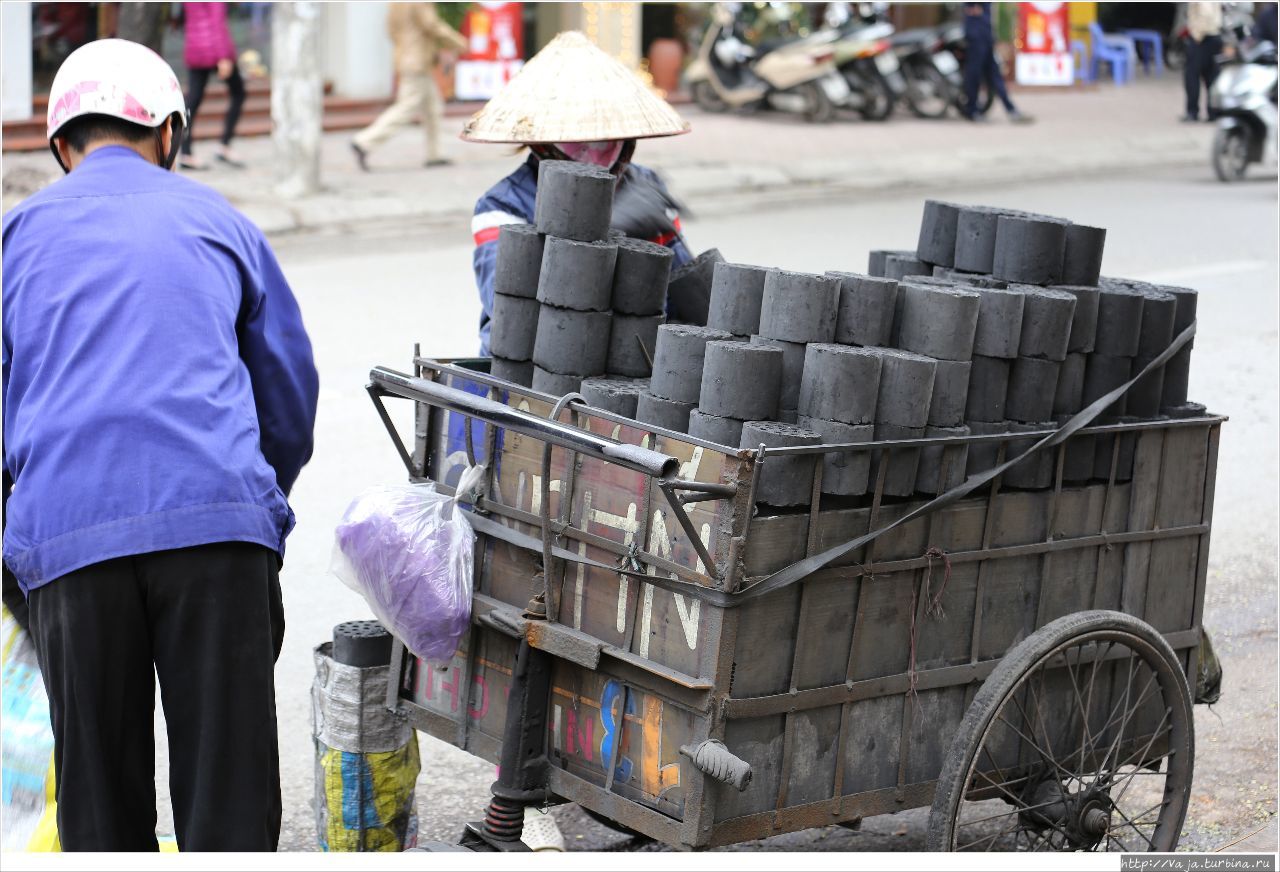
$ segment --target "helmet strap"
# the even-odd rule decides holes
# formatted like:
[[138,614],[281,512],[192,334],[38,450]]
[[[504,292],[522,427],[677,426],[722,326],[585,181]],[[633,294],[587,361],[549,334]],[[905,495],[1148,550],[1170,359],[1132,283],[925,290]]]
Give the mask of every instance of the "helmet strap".
[[172,170],[178,155],[186,129],[185,120],[180,113],[175,112],[169,116],[171,135],[171,143],[167,156],[163,154],[162,139],[159,127],[156,131],[156,146],[157,157],[160,166],[167,170]]

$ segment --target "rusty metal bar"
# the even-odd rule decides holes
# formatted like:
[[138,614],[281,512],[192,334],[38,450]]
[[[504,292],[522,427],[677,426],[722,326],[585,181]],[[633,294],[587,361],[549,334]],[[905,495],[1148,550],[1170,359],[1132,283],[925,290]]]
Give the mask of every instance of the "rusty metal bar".
[[460,414],[481,417],[500,427],[604,461],[655,477],[667,477],[679,467],[679,462],[675,457],[607,439],[569,425],[521,412],[508,406],[424,379],[420,379],[377,366],[370,373],[372,391],[419,401]]
[[677,521],[689,539],[691,544],[702,563],[705,574],[718,582],[719,578],[716,572],[715,563],[685,510],[668,484],[660,480],[657,484],[664,497],[670,506]]
[[[1152,530],[1143,530],[1115,533],[1102,533],[1013,546],[1005,546],[965,552],[949,552],[948,557],[953,565],[1003,558],[1046,554],[1098,546],[1109,546],[1139,542],[1155,541],[1201,535],[1208,529],[1205,523]],[[807,577],[814,581],[868,574],[886,574],[927,567],[928,560],[925,556],[873,564],[845,565],[823,569]]]
[[[730,698],[725,703],[723,716],[729,719],[750,719],[837,705],[905,693],[909,687],[911,675],[909,671],[890,676],[854,681],[791,693],[754,697]],[[984,681],[1000,662],[1000,657],[977,662],[936,668],[916,672],[916,690],[933,690]],[[1199,645],[1199,629],[1191,629],[1162,634],[1171,647],[1177,650]],[[1103,659],[1130,657],[1130,653],[1116,652]]]

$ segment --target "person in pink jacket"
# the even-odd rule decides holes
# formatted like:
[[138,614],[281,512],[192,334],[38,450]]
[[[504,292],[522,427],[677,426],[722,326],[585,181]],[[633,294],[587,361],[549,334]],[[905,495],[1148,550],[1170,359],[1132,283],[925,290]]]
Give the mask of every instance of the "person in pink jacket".
[[227,83],[230,101],[224,120],[223,132],[215,158],[221,162],[240,169],[245,165],[231,152],[230,145],[245,99],[245,85],[236,64],[236,49],[227,24],[227,2],[190,2],[182,4],[185,29],[184,61],[188,69],[188,91],[186,99],[190,117],[179,163],[181,167],[194,170],[206,169],[206,164],[194,157],[192,131],[210,74],[215,74]]

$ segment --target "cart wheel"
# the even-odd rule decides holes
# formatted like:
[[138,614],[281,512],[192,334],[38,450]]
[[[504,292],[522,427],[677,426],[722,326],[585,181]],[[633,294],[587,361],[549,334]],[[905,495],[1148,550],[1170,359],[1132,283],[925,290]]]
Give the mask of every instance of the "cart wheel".
[[1041,628],[1006,654],[974,698],[944,760],[930,816],[928,840],[930,850],[1172,851],[1176,846],[1188,806],[1194,751],[1191,696],[1182,665],[1164,639],[1151,626],[1127,614],[1092,610],[1065,616]]

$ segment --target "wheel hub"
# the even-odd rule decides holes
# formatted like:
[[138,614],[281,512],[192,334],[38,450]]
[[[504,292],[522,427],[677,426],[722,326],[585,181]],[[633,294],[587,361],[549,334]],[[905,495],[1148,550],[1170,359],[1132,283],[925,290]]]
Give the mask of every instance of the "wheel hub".
[[1066,847],[1076,850],[1092,850],[1110,830],[1110,818],[1113,805],[1105,789],[1092,785],[1082,791],[1067,792],[1056,778],[1049,777],[1034,784],[1024,793],[1025,810],[1019,814],[1024,824],[1040,832],[1053,829],[1065,836]]

